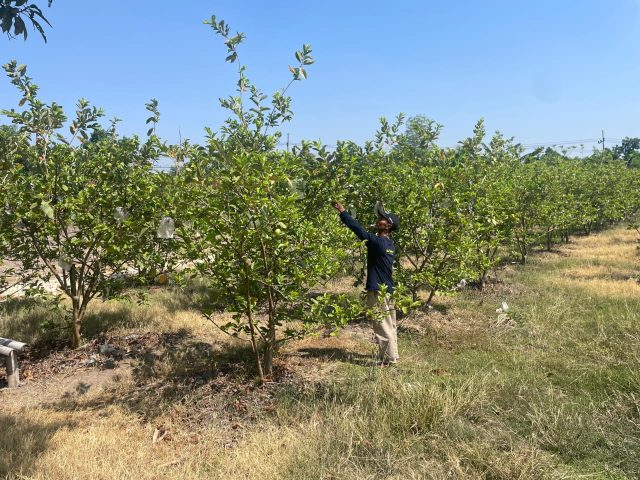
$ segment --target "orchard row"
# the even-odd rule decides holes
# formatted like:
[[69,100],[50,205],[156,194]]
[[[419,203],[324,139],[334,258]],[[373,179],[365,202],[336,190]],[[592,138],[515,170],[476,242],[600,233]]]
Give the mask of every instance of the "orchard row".
[[[412,119],[403,130],[401,118],[392,125],[384,121],[374,140],[362,146],[343,141],[333,151],[317,144],[305,144],[291,152],[277,151],[278,133],[267,134],[267,128],[287,119],[288,100],[275,96],[270,114],[260,107],[251,115],[229,100],[236,117],[228,121],[218,136],[210,132],[205,145],[168,145],[154,134],[159,115],[156,102],[148,103],[150,128],[147,139],[121,137],[114,122],[107,130],[99,126],[101,111],[81,100],[67,135],[62,134],[67,119],[59,104],[42,102],[24,67],[12,62],[4,67],[20,94],[19,110],[3,111],[14,126],[0,128],[0,257],[16,268],[11,273],[34,285],[55,281],[67,301],[73,347],[80,345],[81,326],[89,304],[95,297],[110,298],[133,284],[170,276],[193,297],[203,314],[226,333],[248,339],[255,354],[256,371],[262,376],[271,374],[274,355],[282,342],[327,325],[339,327],[362,313],[358,300],[325,292],[322,284],[340,275],[362,276],[363,247],[339,221],[331,203],[340,200],[363,225],[374,222],[373,205],[379,200],[400,217],[400,229],[393,234],[398,250],[396,270],[398,308],[406,310],[431,300],[437,291],[450,291],[466,283],[482,288],[492,270],[504,259],[518,258],[523,264],[534,247],[551,249],[555,244],[633,217],[640,207],[640,172],[602,153],[581,160],[548,151],[538,156],[523,156],[519,146],[497,134],[486,145],[483,124],[479,122],[472,136],[453,149],[441,149],[435,143],[440,126],[425,119]],[[174,161],[172,171],[157,171],[153,165],[161,159]],[[215,323],[221,308],[233,313],[233,319],[225,324]],[[301,65],[309,64],[310,48],[299,53]]]

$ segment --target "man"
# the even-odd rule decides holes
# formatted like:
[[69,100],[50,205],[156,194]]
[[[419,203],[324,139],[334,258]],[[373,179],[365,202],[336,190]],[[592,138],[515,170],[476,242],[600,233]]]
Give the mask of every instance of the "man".
[[[390,233],[398,228],[399,224],[398,217],[385,211],[381,204],[376,204],[376,211],[378,218],[376,224],[377,234],[367,232],[345,209],[341,204],[336,202],[334,206],[340,213],[340,220],[362,240],[366,241],[367,253],[367,279],[365,288],[367,292],[366,301],[367,307],[371,309],[380,305],[382,318],[374,318],[373,325],[374,331],[379,348],[378,358],[382,365],[397,364],[398,358],[396,316],[395,307],[391,298],[394,288],[392,276],[393,262],[396,251],[393,241],[389,237]],[[386,295],[380,299],[380,291],[382,286],[386,287]]]

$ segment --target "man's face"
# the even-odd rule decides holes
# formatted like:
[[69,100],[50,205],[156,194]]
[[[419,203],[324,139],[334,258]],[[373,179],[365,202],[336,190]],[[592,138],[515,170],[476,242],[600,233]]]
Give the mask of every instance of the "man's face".
[[389,223],[385,218],[379,218],[376,222],[376,228],[379,230],[389,231],[391,225]]

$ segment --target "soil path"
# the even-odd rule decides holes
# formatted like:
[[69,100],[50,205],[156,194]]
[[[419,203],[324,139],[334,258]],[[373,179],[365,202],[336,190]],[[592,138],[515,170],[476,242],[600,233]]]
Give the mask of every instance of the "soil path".
[[20,387],[11,389],[7,388],[0,389],[0,406],[18,408],[29,408],[58,402],[63,399],[70,399],[77,398],[89,393],[94,394],[105,390],[120,378],[127,375],[131,370],[130,362],[122,361],[116,368],[102,370],[93,368],[82,371],[76,371],[69,373],[59,373],[45,379],[35,380],[24,382]]
[[151,333],[131,334],[124,336],[102,335],[88,342],[79,349],[49,352],[29,351],[20,360],[21,377],[22,385],[17,388],[1,388],[6,382],[2,370],[0,370],[0,405],[7,407],[31,407],[55,403],[65,399],[76,399],[85,395],[99,393],[110,387],[115,382],[130,375],[134,364],[146,355],[160,355],[168,348],[173,348],[184,339],[184,334],[176,333]]

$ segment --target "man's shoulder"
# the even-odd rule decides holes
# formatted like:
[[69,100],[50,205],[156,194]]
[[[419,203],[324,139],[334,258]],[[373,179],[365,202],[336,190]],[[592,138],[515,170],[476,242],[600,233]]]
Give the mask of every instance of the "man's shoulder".
[[383,250],[392,249],[395,251],[395,246],[393,240],[392,240],[388,237],[376,235],[372,235],[372,239],[379,247],[385,249]]
[[385,243],[389,244],[393,246],[394,245],[394,241],[391,237],[385,236],[386,237],[381,237],[385,242]]

